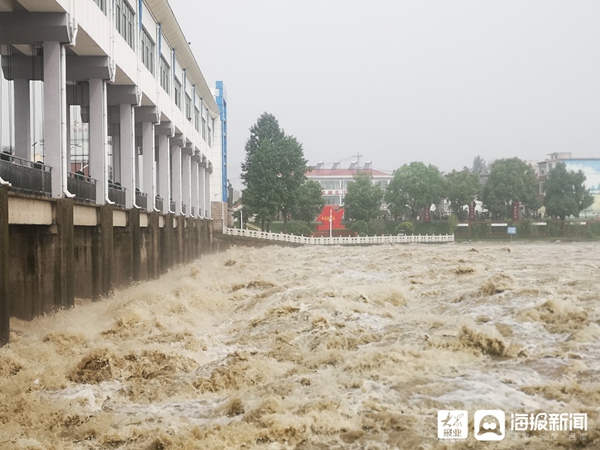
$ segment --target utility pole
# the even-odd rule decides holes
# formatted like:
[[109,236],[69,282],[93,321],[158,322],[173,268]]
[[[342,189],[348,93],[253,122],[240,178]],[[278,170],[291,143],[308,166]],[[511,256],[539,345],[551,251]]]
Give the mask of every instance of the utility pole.
[[358,151],[356,155],[357,161],[357,170],[360,169],[360,158],[365,155],[360,155]]

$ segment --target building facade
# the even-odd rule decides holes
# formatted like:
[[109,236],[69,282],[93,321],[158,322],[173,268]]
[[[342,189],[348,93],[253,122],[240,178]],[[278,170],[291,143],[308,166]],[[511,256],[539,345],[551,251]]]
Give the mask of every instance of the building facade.
[[[1,181],[11,183],[14,189],[57,198],[67,197],[96,204],[107,204],[193,217],[211,218],[212,202],[226,202],[222,195],[222,186],[226,184],[226,157],[223,153],[223,145],[226,140],[226,113],[222,85],[216,89],[222,103],[218,104],[202,73],[167,0],[0,0],[0,34],[2,77],[2,99],[0,136],[2,140]],[[217,197],[211,196],[211,189],[217,189]]]
[[586,213],[595,214],[600,214],[600,158],[573,158],[571,152],[550,153],[548,158],[537,163],[537,167],[536,174],[538,178],[538,182],[539,194],[542,201],[545,194],[544,185],[549,173],[557,164],[561,162],[565,164],[567,170],[577,172],[580,170],[586,175],[585,187],[589,189],[595,200],[593,205],[582,213],[584,217]]
[[347,190],[348,183],[353,181],[354,176],[359,172],[371,174],[374,184],[377,184],[382,190],[386,189],[388,184],[394,178],[391,174],[372,169],[371,162],[366,162],[363,166],[359,168],[357,163],[353,162],[346,168],[341,168],[339,162],[334,162],[331,168],[324,168],[324,162],[319,162],[313,169],[306,174],[307,178],[315,181],[321,184],[322,188],[322,194],[326,204],[333,205],[343,205],[344,200]]

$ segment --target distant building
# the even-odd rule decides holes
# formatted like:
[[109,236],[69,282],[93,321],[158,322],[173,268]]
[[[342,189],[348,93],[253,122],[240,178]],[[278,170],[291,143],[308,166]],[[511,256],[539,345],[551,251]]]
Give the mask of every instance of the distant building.
[[585,186],[595,198],[595,203],[585,212],[590,212],[593,214],[600,213],[600,158],[573,158],[571,152],[549,153],[549,158],[537,163],[537,169],[536,174],[538,178],[539,197],[543,200],[545,194],[544,185],[549,173],[557,164],[561,162],[565,164],[567,170],[571,170],[576,172],[580,170],[585,174],[586,178]]
[[348,168],[341,168],[339,161],[333,163],[332,168],[325,168],[323,162],[318,162],[316,167],[305,175],[309,180],[313,180],[321,184],[322,188],[322,194],[326,204],[337,205],[342,205],[347,191],[348,183],[353,181],[354,176],[359,172],[368,173],[373,177],[373,182],[379,186],[382,190],[386,189],[389,183],[393,178],[392,174],[372,169],[372,164],[369,160],[360,168],[357,162],[352,162]]

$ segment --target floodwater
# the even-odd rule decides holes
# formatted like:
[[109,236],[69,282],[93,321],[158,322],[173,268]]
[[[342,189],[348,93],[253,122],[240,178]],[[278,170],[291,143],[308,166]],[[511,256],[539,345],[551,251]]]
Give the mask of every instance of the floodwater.
[[[234,248],[172,271],[159,280],[135,285],[99,302],[78,301],[77,308],[27,322],[12,320],[11,343],[0,350],[0,449],[410,449],[497,449],[600,448],[600,243],[456,243],[436,245],[391,245],[364,247]],[[525,432],[511,430],[511,414],[543,414],[587,414],[586,429]],[[497,443],[478,442],[473,435],[473,414],[479,409],[505,411],[507,436]],[[438,439],[438,410],[468,410],[468,440]]]

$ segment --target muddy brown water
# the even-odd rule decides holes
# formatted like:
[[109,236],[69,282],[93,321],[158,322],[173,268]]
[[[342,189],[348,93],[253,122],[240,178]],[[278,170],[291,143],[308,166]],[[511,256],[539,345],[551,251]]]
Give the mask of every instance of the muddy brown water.
[[[234,248],[173,271],[161,279],[127,288],[100,302],[77,301],[77,308],[27,322],[12,320],[11,343],[0,350],[0,449],[9,449],[427,449],[600,448],[600,243],[456,243],[440,245],[391,245],[364,247]],[[587,430],[573,433],[507,433],[506,439],[493,444],[476,441],[473,432],[473,412],[482,409],[505,411],[508,419],[511,413],[587,413]],[[437,411],[465,409],[469,411],[469,439],[454,442],[437,439]]]

